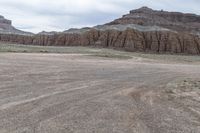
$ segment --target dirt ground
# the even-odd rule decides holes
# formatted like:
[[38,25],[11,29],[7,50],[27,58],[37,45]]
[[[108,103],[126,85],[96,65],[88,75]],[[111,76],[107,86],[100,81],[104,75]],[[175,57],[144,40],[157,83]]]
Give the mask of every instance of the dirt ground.
[[123,60],[93,56],[87,56],[79,54],[61,54],[7,53],[0,53],[0,133],[200,133],[200,65],[191,63],[167,63],[139,58],[135,58]]

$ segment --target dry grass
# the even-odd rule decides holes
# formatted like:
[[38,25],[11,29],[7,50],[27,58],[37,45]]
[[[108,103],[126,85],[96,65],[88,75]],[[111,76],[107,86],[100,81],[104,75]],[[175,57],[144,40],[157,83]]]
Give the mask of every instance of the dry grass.
[[14,44],[10,44],[0,43],[0,52],[8,52],[27,53],[58,53],[73,54],[71,53],[80,54],[84,54],[92,56],[102,57],[109,58],[123,59],[140,58],[151,60],[156,60],[167,63],[169,62],[182,63],[195,63],[200,64],[200,56],[182,55],[162,54],[153,54],[147,53],[131,52],[121,51],[110,49],[103,48],[85,47],[78,46],[74,47],[70,47],[52,46],[39,46]]

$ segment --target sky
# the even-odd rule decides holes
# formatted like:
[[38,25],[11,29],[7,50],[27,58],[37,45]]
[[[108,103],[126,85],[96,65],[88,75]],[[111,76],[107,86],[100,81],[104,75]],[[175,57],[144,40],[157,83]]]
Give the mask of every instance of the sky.
[[130,10],[139,8],[143,6],[147,6],[154,9],[161,10],[161,9],[169,11],[178,11],[180,12],[200,14],[200,0],[0,0],[0,14],[6,18],[12,20],[13,25],[17,28],[21,30],[37,33],[41,31],[62,31],[66,30],[70,28],[75,28],[88,27],[106,23],[111,21],[122,16],[122,15],[127,14]]

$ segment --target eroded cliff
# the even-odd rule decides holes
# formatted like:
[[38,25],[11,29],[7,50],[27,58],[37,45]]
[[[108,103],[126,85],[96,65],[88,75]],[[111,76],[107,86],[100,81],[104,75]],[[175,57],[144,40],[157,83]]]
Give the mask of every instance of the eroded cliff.
[[[200,36],[198,35],[199,29],[200,20],[198,15],[177,13],[160,11],[155,11],[148,8],[144,7],[139,9],[131,11],[129,15],[124,15],[123,17],[105,25],[101,25],[90,28],[76,29],[72,29],[62,32],[58,33],[54,32],[42,32],[39,34],[34,35],[20,34],[8,33],[10,34],[0,34],[0,41],[16,43],[30,45],[40,45],[47,46],[45,45],[66,46],[97,46],[113,48],[122,49],[129,51],[156,52],[154,53],[172,53],[195,54],[200,54]],[[182,26],[186,27],[180,30]],[[188,23],[184,25],[182,23]],[[175,29],[175,25],[178,25]],[[161,19],[162,17],[166,20]],[[194,27],[194,23],[196,24]],[[148,16],[151,15],[151,17]]]

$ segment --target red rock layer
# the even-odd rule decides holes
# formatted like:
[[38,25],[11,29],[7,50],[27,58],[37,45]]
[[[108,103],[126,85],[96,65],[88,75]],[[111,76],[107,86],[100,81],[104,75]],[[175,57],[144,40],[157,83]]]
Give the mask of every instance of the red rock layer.
[[28,36],[18,35],[4,34],[0,34],[0,41],[10,42],[15,43],[30,45],[55,46],[97,46],[115,48],[123,49],[129,51],[155,52],[156,53],[173,53],[194,54],[200,54],[200,36],[184,33],[177,33],[166,31],[158,31],[144,32],[140,32],[132,29],[128,29],[124,31],[109,30],[103,31],[93,30],[80,34],[75,34],[77,33],[71,34],[63,33],[52,35],[42,35]]

